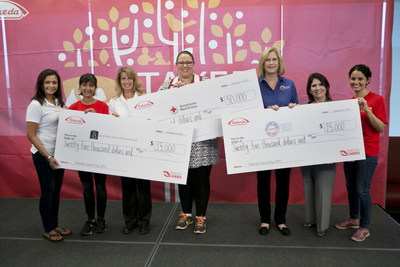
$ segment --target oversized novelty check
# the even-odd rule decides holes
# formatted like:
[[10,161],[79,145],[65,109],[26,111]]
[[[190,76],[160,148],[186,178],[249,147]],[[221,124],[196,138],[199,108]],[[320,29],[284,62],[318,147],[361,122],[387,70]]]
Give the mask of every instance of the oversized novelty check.
[[60,115],[55,152],[55,157],[62,168],[138,178],[171,183],[186,184],[187,175],[193,131],[192,127],[139,119],[116,117],[107,115],[68,110],[62,110]]
[[237,72],[233,74],[208,80],[201,82],[189,84],[179,88],[175,88],[129,99],[128,101],[130,113],[132,117],[136,117],[168,122],[176,124],[188,124],[194,128],[193,142],[197,142],[222,136],[222,130],[220,116],[222,113],[226,113],[250,109],[264,109],[257,77],[255,70],[253,69],[247,71]]
[[281,107],[277,112],[271,109],[246,111],[222,115],[222,121],[227,170],[228,174],[240,173],[300,166],[365,159],[365,155],[359,108],[357,100],[345,100],[317,104],[301,105],[293,108]]

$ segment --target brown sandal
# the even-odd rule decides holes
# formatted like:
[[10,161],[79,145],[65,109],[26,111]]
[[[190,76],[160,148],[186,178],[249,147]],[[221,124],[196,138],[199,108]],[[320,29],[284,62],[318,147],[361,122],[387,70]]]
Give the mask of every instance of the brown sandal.
[[63,236],[69,235],[72,234],[72,231],[68,229],[65,229],[61,227],[58,227],[54,229],[54,231]]
[[43,236],[43,238],[52,242],[58,242],[63,240],[63,238],[59,239],[55,239],[53,238],[58,237],[62,236],[58,233],[48,234],[49,233],[44,233]]

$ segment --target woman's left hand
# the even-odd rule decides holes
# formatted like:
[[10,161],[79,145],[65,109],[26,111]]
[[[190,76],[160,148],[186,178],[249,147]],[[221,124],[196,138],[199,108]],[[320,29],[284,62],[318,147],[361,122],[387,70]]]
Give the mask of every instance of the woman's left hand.
[[292,108],[298,105],[299,104],[293,103],[289,103],[288,107],[291,108]]
[[60,167],[57,161],[54,157],[50,157],[49,162],[50,167],[54,170],[57,169],[61,168]]

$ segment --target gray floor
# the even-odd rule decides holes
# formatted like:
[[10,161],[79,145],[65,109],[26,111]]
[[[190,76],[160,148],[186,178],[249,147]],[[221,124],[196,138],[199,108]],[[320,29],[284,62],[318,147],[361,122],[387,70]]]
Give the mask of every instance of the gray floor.
[[[74,232],[62,242],[54,243],[44,240],[41,236],[43,231],[38,210],[38,199],[0,198],[0,266],[124,266],[300,266],[398,266],[400,259],[400,225],[395,221],[378,206],[373,206],[370,227],[371,235],[365,242],[357,243],[349,239],[354,230],[338,230],[331,227],[325,238],[320,238],[315,235],[315,229],[306,229],[302,226],[304,214],[304,205],[296,204],[289,205],[287,215],[287,223],[293,234],[288,237],[282,236],[273,225],[268,236],[259,236],[258,231],[259,220],[257,204],[210,203],[207,214],[207,234],[197,235],[192,232],[193,228],[183,231],[174,230],[180,204],[153,202],[153,214],[151,222],[151,232],[147,235],[139,235],[137,230],[128,236],[121,233],[123,225],[120,201],[109,201],[106,214],[107,232],[102,234],[94,234],[89,237],[80,237],[79,232],[85,220],[83,200],[62,200],[60,210],[60,225],[70,229]],[[333,205],[331,223],[347,218],[348,210],[347,205]]]

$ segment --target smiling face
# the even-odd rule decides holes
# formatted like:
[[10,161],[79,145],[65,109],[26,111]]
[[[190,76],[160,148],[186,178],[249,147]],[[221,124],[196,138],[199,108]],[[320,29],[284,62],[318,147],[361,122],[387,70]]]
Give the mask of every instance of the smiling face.
[[272,74],[278,75],[279,63],[278,57],[275,52],[270,52],[267,57],[264,63],[264,66],[265,74],[271,75]]
[[121,87],[124,92],[127,91],[131,91],[133,89],[134,81],[132,77],[129,77],[129,76],[126,72],[122,72],[121,74],[120,83]]
[[46,97],[52,97],[57,91],[59,86],[58,84],[58,80],[56,76],[57,75],[48,75],[44,80],[43,86],[43,90]]
[[366,88],[366,87],[370,80],[370,77],[367,79],[365,75],[360,71],[356,70],[354,70],[351,74],[349,79],[351,88],[353,89],[356,94],[362,94]]
[[315,102],[325,102],[326,100],[326,94],[327,90],[325,86],[323,85],[319,79],[314,78],[311,83],[310,90],[310,92],[314,98]]
[[179,56],[176,63],[176,64],[179,76],[180,77],[186,79],[188,79],[192,77],[193,76],[194,68],[194,63],[192,57],[189,55],[184,53],[180,55]]
[[84,98],[89,99],[93,98],[94,95],[96,91],[96,86],[91,82],[83,82],[79,87],[80,90],[83,97]]

